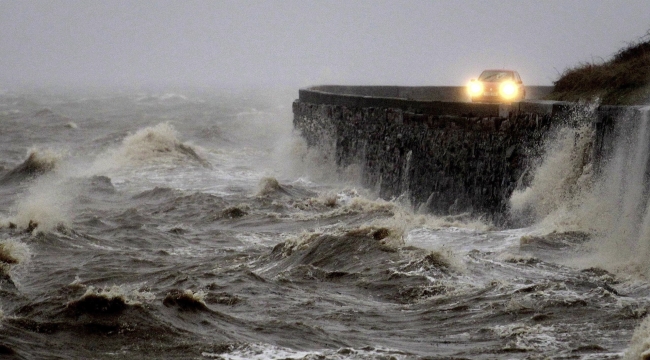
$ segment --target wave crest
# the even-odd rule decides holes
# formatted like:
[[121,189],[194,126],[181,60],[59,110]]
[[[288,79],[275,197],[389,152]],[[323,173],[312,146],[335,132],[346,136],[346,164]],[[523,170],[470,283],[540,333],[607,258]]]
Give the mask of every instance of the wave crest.
[[61,160],[61,155],[53,151],[49,150],[30,149],[27,158],[24,162],[17,166],[6,174],[0,179],[0,183],[17,182],[26,179],[36,177],[54,170]]
[[188,311],[199,311],[208,310],[208,309],[205,303],[205,293],[201,290],[194,292],[188,289],[184,291],[176,290],[171,290],[164,299],[162,303],[166,306],[173,306],[177,307],[181,310]]
[[69,192],[73,190],[66,187],[59,181],[45,181],[46,179],[40,179],[30,187],[27,196],[19,200],[12,209],[15,215],[8,221],[15,226],[25,229],[31,233],[35,231],[40,232],[48,232],[62,225],[65,226],[70,224],[71,214],[70,212],[73,195]]
[[629,347],[625,353],[624,358],[625,360],[629,360],[646,359],[650,358],[650,317],[646,317],[640,325],[636,328],[632,337],[631,342]]
[[119,314],[129,307],[142,305],[142,301],[149,301],[155,298],[153,294],[146,292],[133,291],[129,293],[121,286],[114,285],[113,287],[97,289],[91,285],[79,299],[72,301],[67,304],[67,309],[77,314],[106,314],[104,315]]
[[155,126],[144,128],[124,138],[122,144],[112,155],[107,158],[101,159],[96,163],[95,167],[111,169],[125,165],[141,165],[156,162],[166,162],[174,164],[183,163],[189,161],[205,167],[210,167],[210,163],[198,155],[194,147],[183,143],[178,138],[178,133],[170,123],[161,123]]
[[266,196],[272,194],[281,190],[282,188],[278,180],[272,177],[265,177],[260,180],[258,187],[258,196]]
[[24,264],[31,256],[30,248],[24,243],[11,239],[0,242],[0,275],[9,275],[12,267],[20,264]]

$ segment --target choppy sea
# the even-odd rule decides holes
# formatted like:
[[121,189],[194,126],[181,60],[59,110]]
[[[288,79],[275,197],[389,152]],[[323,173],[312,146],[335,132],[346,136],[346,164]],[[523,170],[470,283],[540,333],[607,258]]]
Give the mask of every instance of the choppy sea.
[[[613,152],[598,172],[585,155],[593,142],[590,125],[560,129],[550,137],[528,187],[517,190],[511,198],[512,216],[525,218],[526,228],[501,228],[483,219],[469,216],[438,217],[417,211],[405,198],[379,199],[375,190],[361,187],[360,167],[336,168],[332,155],[307,147],[292,125],[291,103],[298,94],[293,91],[189,91],[167,92],[0,92],[0,357],[26,359],[639,359],[650,347],[650,321],[644,321],[650,307],[650,217],[647,213],[647,168],[650,139],[647,111],[640,121],[621,119]],[[588,108],[581,116],[589,120]]]

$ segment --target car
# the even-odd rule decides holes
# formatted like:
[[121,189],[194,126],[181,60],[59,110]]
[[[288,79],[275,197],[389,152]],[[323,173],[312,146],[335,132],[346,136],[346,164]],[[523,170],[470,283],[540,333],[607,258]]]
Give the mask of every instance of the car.
[[489,69],[482,72],[477,79],[472,79],[468,86],[468,91],[472,102],[508,103],[525,99],[526,93],[523,83],[520,76],[517,71],[500,69]]

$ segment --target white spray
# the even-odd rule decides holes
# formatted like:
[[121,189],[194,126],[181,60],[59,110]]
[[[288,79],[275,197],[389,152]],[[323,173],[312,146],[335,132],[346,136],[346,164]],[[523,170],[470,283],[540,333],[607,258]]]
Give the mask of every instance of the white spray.
[[597,236],[596,247],[598,251],[598,259],[603,267],[615,270],[629,272],[646,277],[650,277],[650,267],[646,261],[650,253],[650,209],[648,201],[647,187],[648,161],[650,157],[650,107],[642,108],[636,132],[633,136],[623,136],[619,139],[614,157],[610,160],[595,194],[602,201],[606,202],[607,212],[603,218],[594,220],[606,225]]
[[[542,232],[584,231],[594,237],[590,257],[575,260],[577,266],[594,266],[621,273],[632,274],[643,277],[650,277],[650,267],[646,261],[650,254],[650,210],[647,191],[648,162],[650,158],[650,107],[639,109],[639,116],[618,119],[621,131],[616,139],[614,151],[606,161],[601,173],[594,180],[591,165],[580,160],[588,147],[586,127],[569,131],[567,136],[560,136],[536,172],[535,177],[529,188],[514,193],[511,199],[511,205],[514,210],[533,208],[537,221],[537,229]],[[575,141],[567,140],[573,137]]]

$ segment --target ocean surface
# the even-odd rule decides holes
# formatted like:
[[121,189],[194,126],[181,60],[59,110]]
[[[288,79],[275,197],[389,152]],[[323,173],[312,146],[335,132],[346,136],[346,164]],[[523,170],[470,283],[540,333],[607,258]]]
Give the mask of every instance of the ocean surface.
[[[640,121],[622,119],[608,160],[596,171],[587,156],[593,136],[589,125],[560,129],[547,141],[544,159],[539,159],[530,186],[517,190],[511,198],[512,215],[529,226],[508,230],[471,216],[437,217],[417,211],[407,198],[379,199],[375,190],[361,187],[359,167],[336,168],[332,155],[308,148],[292,126],[291,104],[298,91],[192,91],[166,92],[44,92],[24,93],[0,92],[0,358],[39,359],[638,359],[650,346],[650,322],[644,321],[650,306],[650,217],[647,210],[647,169],[650,140],[647,111]],[[580,116],[587,121],[591,115],[588,108]]]

